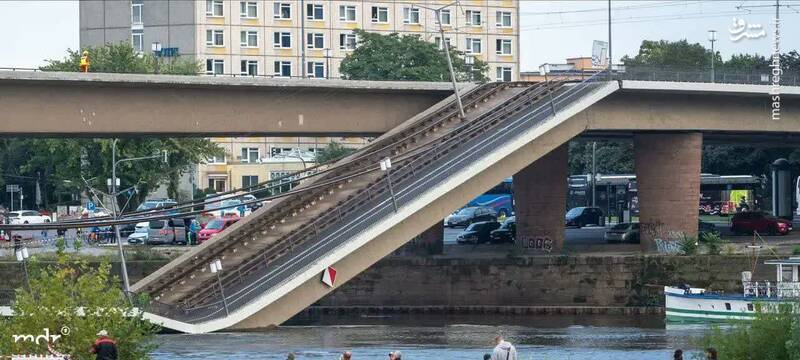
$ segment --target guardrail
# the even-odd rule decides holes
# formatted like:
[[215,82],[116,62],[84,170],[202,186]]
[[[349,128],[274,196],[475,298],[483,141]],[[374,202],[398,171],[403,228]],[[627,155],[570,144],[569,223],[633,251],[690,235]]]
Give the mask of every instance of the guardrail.
[[[768,70],[752,72],[740,72],[721,70],[715,71],[713,79],[710,70],[697,70],[677,69],[646,67],[628,67],[623,71],[612,73],[614,79],[627,80],[659,81],[680,82],[714,83],[747,84],[772,85],[773,79],[772,73]],[[780,77],[780,85],[785,86],[800,86],[800,74],[784,72]]]
[[[243,306],[261,294],[280,285],[308,267],[311,261],[341,246],[356,235],[394,212],[394,202],[401,206],[415,199],[426,190],[449,177],[452,173],[486,153],[482,150],[494,148],[518,135],[521,131],[538,125],[576,98],[592,90],[600,77],[595,76],[566,90],[559,89],[558,95],[550,98],[544,96],[556,90],[546,85],[547,90],[538,93],[538,101],[533,103],[533,110],[505,114],[496,108],[490,116],[495,123],[488,132],[480,132],[471,137],[464,138],[462,133],[447,139],[373,183],[367,190],[367,196],[357,196],[336,207],[336,211],[330,211],[282,242],[289,245],[288,253],[271,262],[264,258],[263,267],[248,273],[239,272],[233,276],[242,279],[236,284],[222,285],[226,296],[224,302],[221,295],[212,295],[215,301],[196,307],[182,306],[152,302],[150,311],[163,316],[193,323],[202,322],[225,316],[225,301],[229,310]],[[389,181],[394,182],[394,197],[389,189]],[[214,294],[220,293],[214,288]]]

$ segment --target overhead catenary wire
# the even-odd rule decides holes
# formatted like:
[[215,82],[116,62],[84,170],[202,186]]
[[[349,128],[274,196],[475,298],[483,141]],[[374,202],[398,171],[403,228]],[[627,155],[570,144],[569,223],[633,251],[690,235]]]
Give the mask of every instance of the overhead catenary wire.
[[[644,16],[635,16],[614,20],[614,24],[622,24],[646,22],[674,21],[683,20],[690,20],[710,18],[728,17],[741,14],[741,11],[726,11],[724,12],[717,12],[711,13],[703,12],[684,14],[658,15]],[[607,24],[608,19],[593,19],[587,20],[560,22],[554,22],[537,25],[530,25],[521,27],[520,32],[528,32],[538,30],[547,30],[573,28],[578,28],[592,26],[603,26]],[[754,11],[749,13],[755,15],[770,14],[773,12],[765,11]]]

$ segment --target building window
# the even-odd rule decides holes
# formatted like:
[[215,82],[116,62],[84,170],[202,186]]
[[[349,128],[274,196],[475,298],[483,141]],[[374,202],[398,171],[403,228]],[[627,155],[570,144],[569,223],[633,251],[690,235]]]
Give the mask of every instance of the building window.
[[248,148],[246,147],[241,149],[241,162],[244,163],[257,163],[260,157],[259,149],[257,148]]
[[343,50],[354,50],[356,47],[356,35],[354,34],[340,34],[340,37],[339,48]]
[[249,30],[247,31],[241,31],[240,36],[241,47],[248,47],[253,48],[258,47],[258,31]]
[[306,18],[309,20],[324,20],[324,14],[323,5],[319,4],[307,4],[306,7],[307,7],[306,12]]
[[240,67],[240,74],[243,75],[252,76],[256,76],[258,73],[258,61],[256,60],[241,60]]
[[132,3],[131,8],[131,18],[132,24],[142,24],[143,22],[142,16],[143,4],[141,3]]
[[295,149],[291,148],[271,147],[270,150],[270,157],[274,157],[283,153],[289,153],[293,151]]
[[143,53],[143,33],[141,32],[133,32],[132,35],[132,41],[131,43],[133,48],[136,52]]
[[308,62],[307,67],[307,76],[311,78],[325,78],[325,70],[323,62]]
[[274,64],[274,76],[279,77],[290,77],[292,76],[291,71],[292,66],[290,61],[275,61]]
[[339,5],[339,20],[347,22],[356,22],[356,6],[352,5]]
[[444,9],[440,10],[439,15],[440,19],[437,19],[437,22],[440,21],[442,25],[451,25],[451,13],[449,9]]
[[274,181],[268,185],[271,186],[276,186],[280,185],[279,187],[273,188],[274,194],[278,194],[284,192],[289,191],[298,184],[290,175],[292,174],[288,171],[270,171],[270,181]]
[[224,60],[220,59],[206,59],[206,75],[219,75],[224,73]]
[[221,192],[225,192],[226,190],[226,179],[222,178],[210,177],[208,180],[208,187],[218,193]]
[[253,19],[258,17],[257,6],[257,2],[251,1],[240,1],[240,18],[249,18]]
[[466,38],[466,50],[465,52],[469,54],[481,54],[482,52],[482,46],[481,39],[479,38]]
[[496,14],[496,26],[499,27],[511,27],[512,25],[512,16],[511,12],[499,11]]
[[224,154],[220,156],[214,156],[207,158],[206,163],[207,164],[211,165],[215,165],[226,164],[226,157]]
[[419,24],[420,22],[420,16],[419,9],[417,8],[404,7],[403,9],[403,13],[404,17],[403,22],[405,24]]
[[[438,49],[440,50],[444,50],[443,45],[441,39],[441,37],[434,37],[434,42]],[[451,37],[445,37],[445,41],[447,42],[448,47],[452,47]]]
[[281,20],[291,19],[291,3],[279,3],[275,2],[274,5],[274,18],[277,19],[283,19]]
[[206,0],[206,15],[209,16],[221,17],[224,16],[224,5],[222,0]]
[[325,49],[324,33],[308,33],[307,36],[306,46],[310,49]]
[[386,7],[372,6],[371,11],[371,21],[374,23],[388,23],[388,8]]
[[224,46],[224,34],[223,30],[206,30],[206,46]]
[[242,188],[246,188],[257,185],[259,181],[259,177],[256,175],[243,175],[242,178]]
[[511,67],[497,67],[496,72],[496,81],[500,81],[507,82],[512,80],[512,71]]
[[274,32],[273,43],[274,48],[291,48],[291,32]]
[[511,55],[512,53],[512,40],[510,39],[496,39],[496,54],[501,55]]
[[482,24],[481,11],[473,10],[466,10],[466,25],[475,26],[481,26]]

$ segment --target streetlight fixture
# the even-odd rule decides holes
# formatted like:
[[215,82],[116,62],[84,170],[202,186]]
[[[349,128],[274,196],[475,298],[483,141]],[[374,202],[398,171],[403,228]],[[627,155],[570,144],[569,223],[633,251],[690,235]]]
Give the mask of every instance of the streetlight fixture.
[[23,247],[15,252],[16,258],[18,262],[22,263],[24,269],[26,284],[27,286],[29,291],[31,290],[30,286],[29,275],[27,267],[27,260],[29,257],[29,253],[27,248]]
[[412,8],[421,8],[434,11],[439,29],[440,37],[442,39],[443,49],[446,55],[446,57],[455,95],[459,109],[460,117],[465,119],[465,114],[459,91],[450,53],[448,41],[446,41],[445,34],[441,19],[441,10],[442,10],[458,3],[458,1],[456,1],[437,8],[428,7],[416,4],[412,5]]
[[[116,174],[116,168],[120,163],[127,162],[150,159],[163,158],[164,163],[168,163],[168,154],[166,150],[163,150],[161,154],[149,156],[129,158],[116,160],[117,144],[118,139],[115,138],[112,142],[112,176],[109,180],[111,188],[112,207],[113,217],[116,221],[120,215],[117,206],[117,190],[120,182]],[[118,225],[113,225],[116,240],[118,247],[118,251],[120,258],[120,262],[125,294],[130,300],[130,284],[121,239],[122,239]]]
[[389,157],[387,157],[380,161],[380,166],[381,170],[387,172],[387,178],[388,186],[393,206],[396,213],[398,209],[391,179],[391,161]]
[[553,97],[552,92],[549,86],[548,74],[550,71],[550,65],[549,63],[545,63],[541,65],[540,64],[539,71],[540,75],[544,77],[545,83],[545,85],[548,91],[548,93],[550,100],[550,105],[552,113],[555,117],[556,111],[554,105],[554,101]]
[[711,45],[711,82],[714,83],[715,81],[715,51],[714,44],[716,40],[717,42],[716,30],[711,29],[713,30],[708,30],[708,40],[710,41]]
[[220,272],[222,271],[222,265],[220,259],[215,259],[217,260],[211,262],[210,267],[211,272],[217,276],[218,284],[223,301],[224,308],[227,316],[229,315],[229,311],[226,297],[225,296],[224,289],[221,280]]
[[326,59],[326,79],[330,79],[330,60],[332,56],[332,49],[328,48],[324,48],[324,55]]

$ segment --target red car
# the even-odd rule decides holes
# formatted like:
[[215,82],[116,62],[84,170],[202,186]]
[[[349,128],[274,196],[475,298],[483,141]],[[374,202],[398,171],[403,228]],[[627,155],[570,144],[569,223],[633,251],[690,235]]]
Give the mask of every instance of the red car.
[[789,233],[792,229],[792,223],[787,220],[777,218],[761,212],[741,212],[734,215],[731,225],[731,231],[736,234],[743,233],[750,233],[757,232],[761,234],[765,234],[776,235],[776,234],[785,235]]
[[198,243],[201,243],[207,240],[226,229],[231,225],[235,223],[241,219],[237,216],[230,216],[228,217],[217,217],[210,220],[198,234]]

